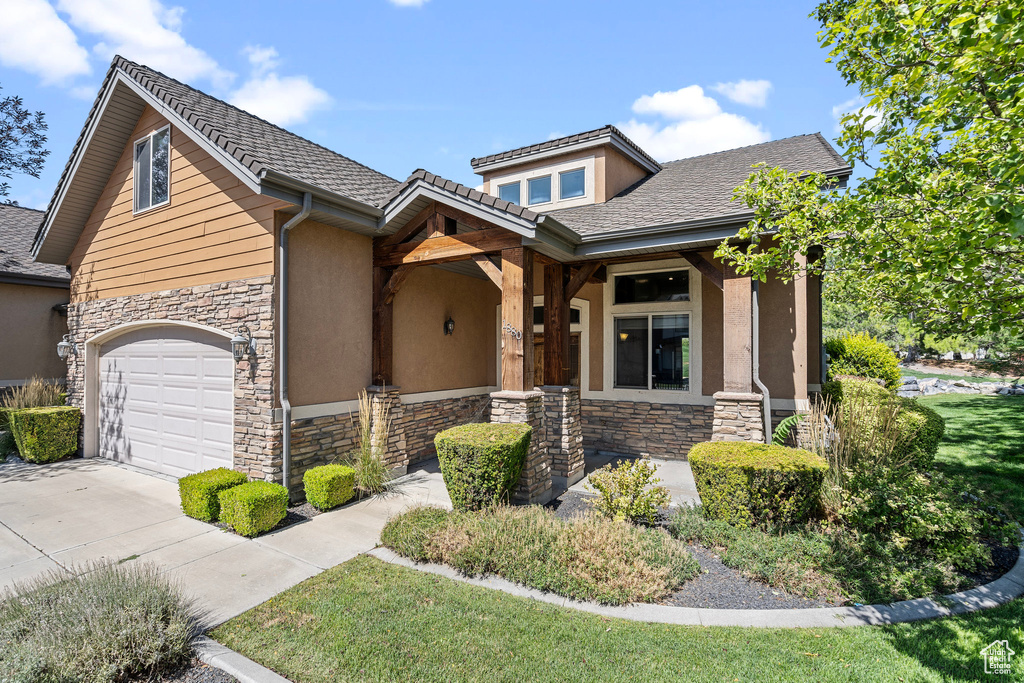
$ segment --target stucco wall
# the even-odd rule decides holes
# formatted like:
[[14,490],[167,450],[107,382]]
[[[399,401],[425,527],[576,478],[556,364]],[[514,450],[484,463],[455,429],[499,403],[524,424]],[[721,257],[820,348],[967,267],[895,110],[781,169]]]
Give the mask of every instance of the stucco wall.
[[821,280],[819,275],[809,275],[807,279],[807,378],[808,384],[819,384],[821,380],[821,351],[822,339],[820,298],[821,294]]
[[646,176],[648,172],[635,164],[612,148],[605,148],[604,159],[604,196],[598,195],[598,201],[606,201]]
[[776,278],[770,278],[760,285],[760,373],[762,381],[766,384],[773,398],[806,399],[807,371],[807,340],[806,277],[800,277],[787,284]]
[[0,284],[0,387],[38,376],[47,379],[64,379],[67,365],[56,354],[56,345],[68,331],[67,319],[51,308],[55,305],[69,303],[68,289],[8,284]]
[[[394,355],[394,381],[403,394],[495,385],[497,359],[496,342],[496,308],[500,303],[500,292],[490,281],[466,276],[431,267],[419,267],[412,272],[394,299],[393,337]],[[443,324],[450,316],[455,323],[454,335],[443,335]]]
[[[356,399],[360,390],[371,384],[372,341],[371,326],[372,240],[365,236],[307,220],[292,229],[289,238],[289,331],[289,397],[293,406],[310,405]],[[280,225],[289,217],[280,214],[277,219]]]

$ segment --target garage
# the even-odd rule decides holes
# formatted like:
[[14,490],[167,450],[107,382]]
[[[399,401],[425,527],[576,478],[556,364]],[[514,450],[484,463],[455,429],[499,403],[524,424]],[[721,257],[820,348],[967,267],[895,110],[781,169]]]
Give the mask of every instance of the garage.
[[169,325],[163,325],[130,331],[100,346],[98,400],[99,456],[175,477],[213,468],[232,467],[233,414],[233,362],[228,339],[203,329]]

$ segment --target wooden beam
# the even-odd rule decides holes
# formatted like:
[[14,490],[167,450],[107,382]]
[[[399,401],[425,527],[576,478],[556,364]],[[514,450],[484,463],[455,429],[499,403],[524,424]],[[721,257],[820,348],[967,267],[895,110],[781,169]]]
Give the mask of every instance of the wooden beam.
[[374,267],[373,271],[372,297],[372,380],[375,384],[383,386],[393,384],[393,304],[383,302],[383,294],[392,275],[388,268]]
[[478,254],[471,257],[480,267],[488,277],[500,290],[502,287],[502,271],[486,254]]
[[543,384],[549,385],[565,386],[569,384],[569,329],[570,325],[568,301],[572,299],[565,285],[569,279],[569,267],[559,264],[544,266],[544,309]]
[[540,264],[545,266],[550,265],[556,265],[562,262],[535,251],[534,254],[534,260],[535,264]]
[[[564,289],[564,301],[571,302],[572,299],[602,265],[600,262],[593,262],[582,265],[573,275]],[[545,305],[547,305],[547,298],[545,298]]]
[[669,252],[661,252],[628,256],[623,256],[591,259],[571,262],[571,266],[581,266],[587,263],[597,262],[602,263],[607,265],[625,263],[638,263],[642,262],[680,258],[680,251],[671,251]]
[[436,212],[429,217],[428,218],[427,223],[426,238],[428,239],[445,236],[445,216]]
[[423,209],[412,219],[408,223],[393,234],[383,239],[377,249],[386,253],[390,248],[407,240],[419,233],[426,225],[429,218],[436,213],[435,208],[435,202],[431,202],[428,206]]
[[534,387],[533,336],[533,251],[519,246],[502,250],[502,264],[503,284],[502,288],[501,361],[501,387],[503,391],[532,391]]
[[682,252],[682,256],[698,271],[720,290],[724,290],[723,273],[717,269],[714,265],[698,253],[693,251]]
[[492,229],[464,233],[453,236],[441,236],[395,246],[391,252],[381,257],[376,257],[374,265],[380,267],[393,267],[410,264],[428,265],[468,259],[474,255],[495,252],[522,246],[522,236],[497,227]]
[[381,294],[381,304],[391,304],[395,296],[398,292],[404,282],[416,266],[412,265],[403,265],[393,271]]
[[598,284],[602,284],[607,282],[608,278],[607,270],[607,266],[601,265],[593,274],[588,282]]
[[497,227],[496,225],[467,212],[443,203],[436,203],[435,210],[442,215],[465,225],[476,230],[489,230]]

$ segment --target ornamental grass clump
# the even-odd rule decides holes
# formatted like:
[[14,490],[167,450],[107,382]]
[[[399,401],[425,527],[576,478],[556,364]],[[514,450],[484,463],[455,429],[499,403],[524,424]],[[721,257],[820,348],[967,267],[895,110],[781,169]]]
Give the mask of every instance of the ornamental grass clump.
[[81,683],[114,682],[129,680],[162,680],[161,673],[187,662],[192,654],[192,642],[202,631],[197,625],[199,614],[195,605],[176,584],[172,583],[153,565],[126,562],[119,564],[98,564],[77,568],[78,576],[54,572],[18,587],[16,593],[4,594],[0,609],[0,681]]
[[365,388],[359,394],[359,445],[344,463],[354,471],[354,486],[360,498],[383,493],[391,487],[392,477],[386,463],[386,456],[391,428],[390,408],[385,401],[371,401]]
[[667,488],[658,485],[662,480],[655,477],[657,466],[647,459],[622,460],[615,468],[611,463],[590,474],[586,488],[598,496],[593,505],[603,516],[613,519],[651,525],[655,523],[658,510],[669,505],[671,497]]
[[464,424],[438,433],[434,440],[444,481],[454,508],[461,510],[478,510],[495,504],[508,502],[519,480],[530,447],[532,428],[524,424],[503,423]]
[[414,509],[389,521],[381,535],[382,543],[396,552],[417,560],[447,564],[471,576],[494,574],[524,585],[577,599],[612,604],[653,601],[672,593],[699,572],[699,565],[685,547],[661,529],[640,528],[625,522],[592,515],[565,522],[539,506],[514,507],[497,505],[473,512],[446,511],[435,508]]

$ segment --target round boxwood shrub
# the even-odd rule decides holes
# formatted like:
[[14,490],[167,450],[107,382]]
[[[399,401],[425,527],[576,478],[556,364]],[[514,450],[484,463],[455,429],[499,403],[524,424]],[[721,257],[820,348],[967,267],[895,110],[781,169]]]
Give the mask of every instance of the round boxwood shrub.
[[81,418],[81,412],[78,408],[69,406],[53,406],[13,410],[8,412],[8,420],[20,455],[25,461],[33,463],[49,463],[74,453],[78,447],[78,435]]
[[759,443],[722,441],[701,443],[691,448],[688,457],[705,513],[710,518],[745,527],[766,523],[786,526],[806,521],[819,505],[819,493],[829,465],[823,458],[806,450]]
[[350,500],[354,494],[355,470],[351,467],[338,464],[329,464],[308,469],[303,476],[303,480],[306,499],[311,505],[320,510],[328,510],[343,504]]
[[238,534],[248,537],[253,537],[272,529],[286,516],[289,497],[288,490],[282,485],[264,481],[252,481],[223,491],[219,494],[220,520],[228,525]]
[[217,468],[181,477],[178,481],[181,504],[183,512],[190,517],[203,521],[214,522],[218,520],[220,508],[218,495],[223,491],[245,483],[248,479],[246,474],[226,468]]
[[828,378],[832,379],[842,375],[851,375],[879,379],[883,381],[887,387],[895,389],[900,385],[901,378],[898,357],[887,345],[865,333],[844,336],[830,339],[825,342],[825,348],[828,355]]
[[461,425],[438,433],[434,440],[444,481],[453,505],[458,510],[476,510],[498,503],[507,502],[519,479],[530,445],[532,428],[524,424],[499,423]]

